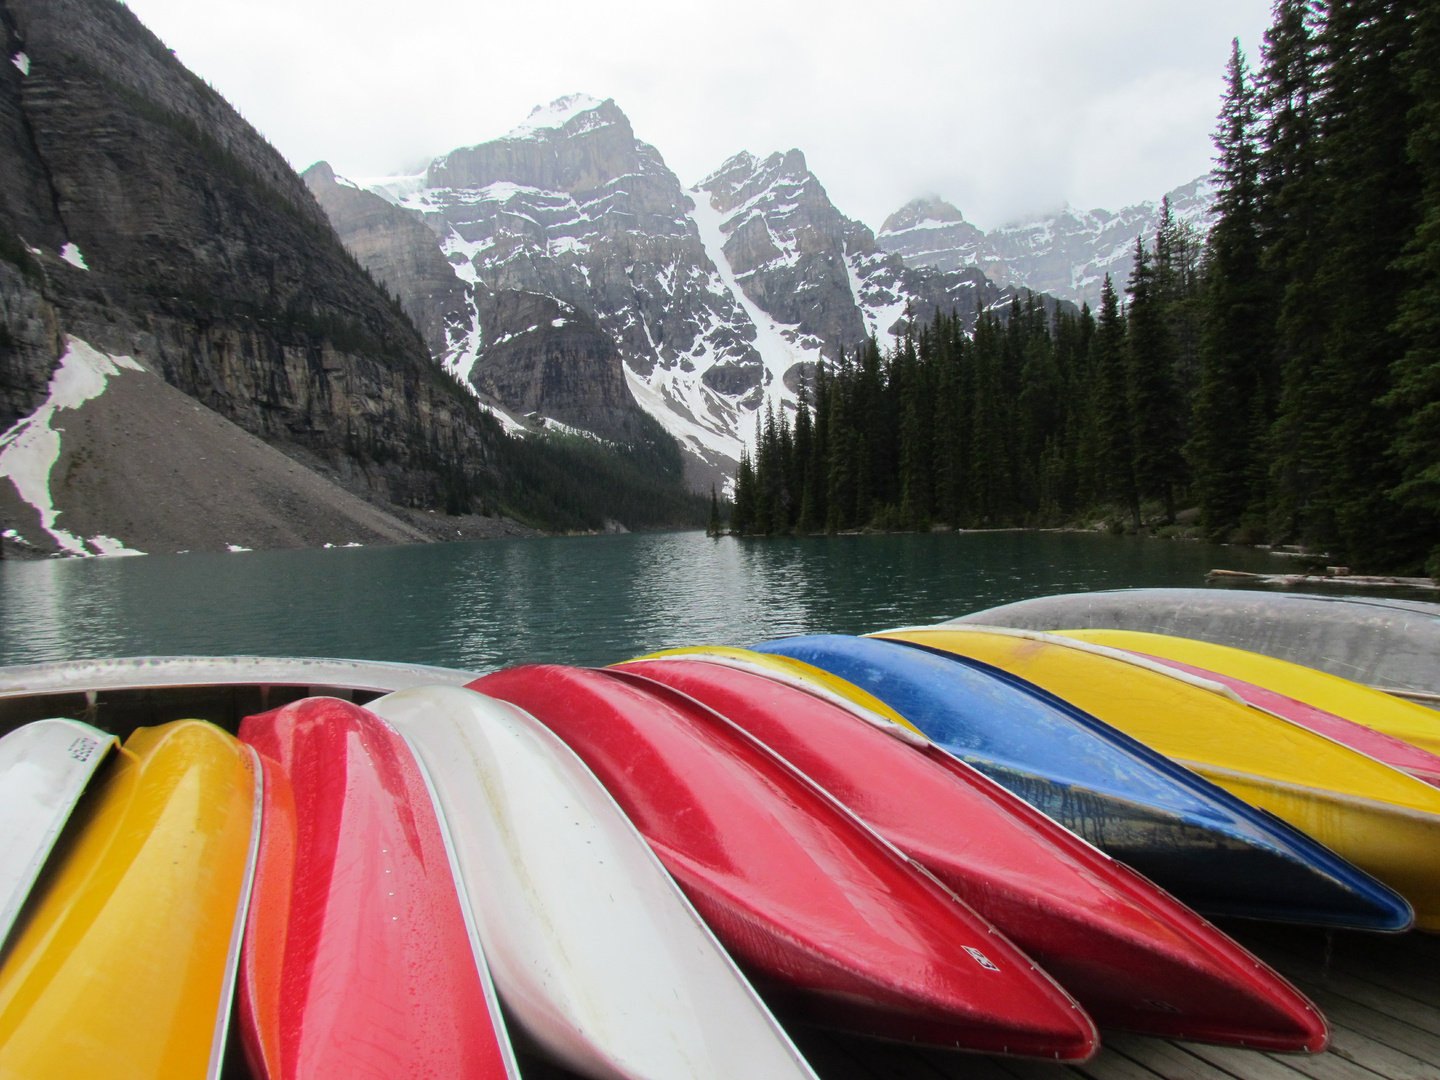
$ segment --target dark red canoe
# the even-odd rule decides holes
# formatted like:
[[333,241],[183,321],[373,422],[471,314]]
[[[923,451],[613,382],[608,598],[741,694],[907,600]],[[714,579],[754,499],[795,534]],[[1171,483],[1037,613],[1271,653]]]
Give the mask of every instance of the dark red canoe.
[[262,840],[238,983],[243,1036],[253,1073],[264,1080],[345,1080],[373,1076],[410,1080],[443,1076],[467,1080],[519,1080],[502,1022],[472,949],[441,832],[424,779],[403,739],[372,713],[334,698],[310,698],[242,722],[239,737],[259,750],[265,770]]
[[1089,845],[974,769],[930,743],[919,750],[827,700],[753,672],[698,659],[639,660],[618,667],[675,688],[723,714],[810,777],[941,880],[1055,976],[1102,1025],[1170,1037],[1281,1051],[1320,1051],[1327,1045],[1327,1028],[1321,1014],[1299,991],[1233,940],[1152,883]]
[[811,1020],[877,1035],[968,1049],[1076,1061],[1090,1058],[1099,1043],[1091,1019],[1060,987],[992,927],[807,779],[738,727],[683,694],[627,673],[529,665],[496,673],[471,683],[471,688],[525,708],[569,744],[604,783],[733,956],[761,983]]

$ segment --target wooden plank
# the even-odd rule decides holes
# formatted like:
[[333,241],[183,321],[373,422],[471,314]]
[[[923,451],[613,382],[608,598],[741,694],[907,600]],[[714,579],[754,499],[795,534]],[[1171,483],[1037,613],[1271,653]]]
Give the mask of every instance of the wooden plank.
[[[1296,1060],[1288,1055],[1282,1058],[1240,1048],[1191,1043],[1176,1043],[1181,1047],[1240,1080],[1301,1080],[1307,1074],[1294,1068]],[[1366,1073],[1368,1080],[1373,1080],[1373,1074]]]
[[1332,1051],[1323,1054],[1310,1056],[1285,1056],[1284,1063],[1313,1080],[1378,1080],[1381,1075]]
[[[1371,1043],[1387,1048],[1419,1063],[1440,1062],[1440,1037],[1393,1018],[1333,993],[1316,984],[1305,988],[1329,1018],[1332,1026],[1332,1045],[1337,1051],[1385,1075],[1389,1075],[1386,1070],[1343,1050],[1344,1046],[1353,1045],[1362,1048]],[[1430,1065],[1429,1080],[1440,1080],[1440,1070]]]
[[918,1080],[922,1076],[942,1077],[946,1080],[1014,1080],[1014,1074],[1006,1067],[1019,1059],[917,1048],[913,1056],[934,1072],[917,1073],[901,1072],[886,1075],[885,1080]]
[[1047,1062],[1016,1058],[996,1059],[1000,1067],[1016,1080],[1079,1080],[1079,1075],[1072,1067]]
[[[1336,994],[1440,1036],[1440,1012],[1435,1005],[1407,992],[1412,985],[1424,993],[1435,988],[1435,967],[1429,973],[1428,986],[1419,979],[1407,980],[1402,990],[1383,986],[1362,975],[1353,974],[1348,971],[1287,953],[1275,957],[1281,962],[1274,965],[1294,981],[1323,986]],[[1377,971],[1383,960],[1375,956],[1366,975]],[[1432,997],[1440,999],[1440,993],[1427,993]]]
[[1075,1066],[1076,1071],[1092,1080],[1158,1080],[1166,1080],[1160,1074],[1134,1061],[1106,1045],[1094,1059],[1084,1064]]
[[1333,1031],[1331,1053],[1365,1067],[1391,1080],[1440,1080],[1440,1068],[1393,1047],[1350,1029],[1337,1027]]
[[1106,1046],[1151,1070],[1168,1080],[1232,1080],[1231,1075],[1173,1043],[1161,1039],[1134,1035],[1113,1035],[1106,1038]]

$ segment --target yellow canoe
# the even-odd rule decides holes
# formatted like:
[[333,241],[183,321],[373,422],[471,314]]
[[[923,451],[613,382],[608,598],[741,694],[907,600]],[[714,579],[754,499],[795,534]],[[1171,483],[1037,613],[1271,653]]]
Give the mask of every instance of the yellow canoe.
[[17,937],[0,970],[0,1075],[7,1080],[197,1080],[219,1076],[238,948],[259,826],[259,782],[253,753],[219,728],[197,720],[137,729],[79,807],[17,929]]
[[1228,688],[1116,650],[1056,635],[1007,628],[949,628],[890,631],[875,635],[972,658],[1019,676],[1068,701],[1229,790],[1239,798],[1275,814],[1404,895],[1415,909],[1417,927],[1440,930],[1440,790],[1291,722],[1245,704]]
[[794,685],[828,699],[851,711],[869,712],[871,721],[877,717],[929,742],[917,727],[884,702],[861,688],[822,669],[799,660],[739,648],[718,646],[672,648],[635,658],[640,661],[669,657],[689,657],[749,670]]
[[1091,643],[1140,652],[1202,668],[1249,682],[1405,741],[1440,755],[1440,712],[1332,674],[1276,658],[1231,647],[1186,638],[1142,632],[1103,629],[1056,631],[1064,636]]

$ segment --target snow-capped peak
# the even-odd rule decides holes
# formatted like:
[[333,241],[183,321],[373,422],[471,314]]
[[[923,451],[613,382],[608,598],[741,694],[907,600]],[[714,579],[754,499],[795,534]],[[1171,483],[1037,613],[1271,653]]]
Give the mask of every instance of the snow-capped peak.
[[509,132],[505,138],[523,138],[542,130],[560,128],[579,115],[604,105],[605,101],[584,93],[576,93],[559,98],[546,105],[536,106],[524,122]]

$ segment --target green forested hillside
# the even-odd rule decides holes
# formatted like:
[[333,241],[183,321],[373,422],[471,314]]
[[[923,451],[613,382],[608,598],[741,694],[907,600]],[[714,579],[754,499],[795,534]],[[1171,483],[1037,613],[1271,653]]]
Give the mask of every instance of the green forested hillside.
[[1216,136],[1217,221],[1206,238],[1165,217],[1156,236],[1139,237],[1131,279],[1107,285],[1098,311],[1048,318],[1033,304],[985,314],[968,337],[954,317],[942,317],[883,352],[875,342],[818,374],[796,420],[768,418],[739,470],[732,527],[748,534],[850,528],[1053,524],[1098,515],[1136,527],[1198,506],[1202,531],[1217,539],[1311,545],[1358,569],[1440,572],[1440,2],[1278,0],[1257,73],[1235,46]]

